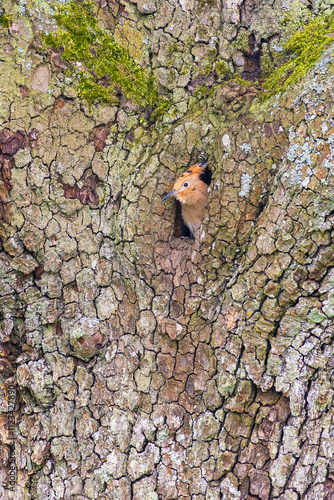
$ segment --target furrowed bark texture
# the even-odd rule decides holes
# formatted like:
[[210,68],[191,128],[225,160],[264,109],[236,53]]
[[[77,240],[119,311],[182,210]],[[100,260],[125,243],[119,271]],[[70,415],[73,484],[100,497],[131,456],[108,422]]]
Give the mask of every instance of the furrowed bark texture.
[[[301,3],[197,2],[182,0],[173,2],[99,3],[98,16],[141,63],[156,70],[162,91],[172,90],[173,106],[157,124],[147,124],[134,106],[124,101],[118,107],[96,104],[90,108],[77,96],[74,78],[64,75],[60,57],[39,50],[35,37],[55,25],[49,7],[57,2],[20,2],[3,4],[12,17],[11,27],[1,27],[0,151],[1,269],[0,291],[1,297],[1,499],[101,499],[306,500],[334,499],[333,354],[334,278],[333,224],[334,220],[333,162],[334,158],[334,51],[330,46],[302,83],[261,105],[255,88],[221,82],[216,62],[223,61],[243,77],[257,76],[265,57],[279,42],[282,20],[308,10]],[[172,199],[162,206],[160,197],[169,191],[177,175],[205,152],[214,175],[204,219],[194,241],[173,237],[175,209]],[[13,490],[5,489],[13,463],[15,469]],[[198,98],[199,85],[212,88],[210,95]],[[251,42],[243,51],[236,42],[243,35]],[[15,436],[10,435],[10,418],[15,417]],[[14,386],[16,395],[15,409],[10,405]]]

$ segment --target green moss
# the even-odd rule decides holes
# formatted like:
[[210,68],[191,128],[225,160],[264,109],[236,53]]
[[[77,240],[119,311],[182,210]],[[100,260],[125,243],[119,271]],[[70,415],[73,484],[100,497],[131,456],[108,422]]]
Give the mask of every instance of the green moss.
[[253,86],[254,84],[254,82],[249,80],[245,80],[240,77],[239,75],[235,75],[232,80],[236,82],[242,86],[248,88],[246,87]]
[[265,42],[262,46],[261,62],[261,66],[262,76],[266,77],[269,75],[274,71],[275,67],[273,60],[269,52],[268,47],[266,43]]
[[236,39],[231,43],[232,47],[244,53],[248,53],[249,51],[249,32],[245,29],[241,28],[241,29],[238,34]]
[[210,59],[206,59],[204,62],[202,70],[204,74],[205,75],[209,75],[211,73],[212,67],[212,63]]
[[283,92],[302,78],[307,72],[318,60],[326,47],[333,43],[333,38],[328,35],[334,33],[334,21],[333,16],[323,16],[316,19],[308,25],[303,28],[289,38],[284,47],[286,56],[289,56],[289,61],[273,71],[266,81],[264,85],[269,91],[266,96],[272,95],[278,92]]
[[167,54],[169,57],[173,55],[174,54],[181,53],[182,51],[182,50],[178,43],[175,42],[175,43],[170,44],[168,47]]
[[198,85],[200,86],[197,86],[193,93],[193,96],[197,99],[202,99],[206,97],[207,97],[209,90],[206,86],[202,85]]
[[195,42],[195,40],[194,36],[190,35],[188,37],[187,35],[183,41],[184,45],[186,51],[190,50]]
[[5,28],[9,28],[9,25],[10,27],[12,21],[11,16],[8,16],[3,13],[1,13],[0,16],[0,25],[4,27]]
[[221,61],[216,61],[214,65],[214,69],[218,76],[226,76],[229,72],[228,66],[227,65],[224,61],[220,60]]
[[161,108],[166,109],[169,103],[159,97],[154,77],[152,73],[144,70],[139,64],[135,62],[126,49],[115,41],[111,33],[98,27],[98,20],[94,16],[95,4],[91,1],[80,2],[73,0],[67,4],[59,7],[55,17],[59,28],[56,33],[45,36],[43,40],[45,46],[61,50],[63,59],[69,63],[71,73],[76,73],[79,79],[79,95],[90,104],[94,102],[117,102],[116,93],[120,91],[129,99],[141,107]]
[[215,61],[217,57],[217,49],[215,48],[210,49],[207,53],[207,59],[211,61]]

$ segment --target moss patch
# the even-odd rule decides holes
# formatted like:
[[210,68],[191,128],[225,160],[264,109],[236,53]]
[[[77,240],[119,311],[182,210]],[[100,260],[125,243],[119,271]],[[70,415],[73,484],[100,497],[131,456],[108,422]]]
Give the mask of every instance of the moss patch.
[[112,35],[107,31],[99,28],[97,19],[94,15],[95,3],[86,0],[80,3],[73,0],[71,2],[58,8],[55,18],[59,27],[56,33],[45,36],[43,40],[46,46],[61,50],[63,59],[69,63],[70,71],[76,73],[79,79],[79,95],[89,103],[98,102],[117,102],[116,92],[121,91],[125,97],[141,107],[162,108],[168,107],[166,101],[162,101],[158,94],[153,74],[144,70],[130,55],[127,49],[117,43]]
[[229,70],[227,65],[225,61],[221,60],[217,60],[214,65],[214,69],[218,76],[226,76],[229,74]]
[[246,55],[249,51],[249,33],[247,29],[241,28],[239,32],[237,37],[231,44],[233,48],[242,52]]
[[5,28],[9,28],[10,25],[12,21],[11,16],[8,15],[8,16],[3,13],[1,13],[0,16],[0,25]]
[[291,36],[284,46],[285,54],[289,56],[290,60],[278,68],[269,76],[264,85],[270,92],[265,96],[273,95],[278,92],[283,92],[302,78],[307,72],[318,61],[326,47],[334,42],[334,20],[332,16],[323,17],[316,19],[296,33]]

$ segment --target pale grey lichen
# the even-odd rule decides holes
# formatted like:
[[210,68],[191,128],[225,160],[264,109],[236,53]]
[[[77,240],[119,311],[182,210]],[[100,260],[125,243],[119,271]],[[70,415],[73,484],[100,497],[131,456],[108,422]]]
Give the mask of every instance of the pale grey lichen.
[[321,131],[324,135],[326,133],[328,129],[328,125],[327,125],[326,121],[324,121],[321,126]]
[[239,146],[239,148],[247,153],[249,153],[251,150],[251,144],[247,143],[243,143],[243,144]]
[[271,48],[277,52],[282,52],[283,50],[283,46],[278,46],[274,44],[273,45],[272,43]]
[[222,142],[223,144],[226,148],[230,147],[231,141],[230,143],[230,138],[228,134],[224,134],[222,138]]
[[239,196],[243,197],[247,196],[250,193],[252,178],[248,173],[243,173],[241,177],[241,189],[239,193],[238,192]]

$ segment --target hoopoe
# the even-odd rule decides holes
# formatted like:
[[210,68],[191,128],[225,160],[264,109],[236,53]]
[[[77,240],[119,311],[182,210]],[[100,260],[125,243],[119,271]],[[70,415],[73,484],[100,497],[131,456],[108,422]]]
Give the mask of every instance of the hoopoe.
[[207,163],[198,163],[191,167],[178,178],[174,185],[173,189],[167,195],[162,198],[161,202],[172,196],[174,196],[180,202],[182,217],[185,225],[188,230],[184,231],[183,236],[194,237],[194,231],[201,225],[208,193],[208,187],[211,181],[212,173],[207,167]]

